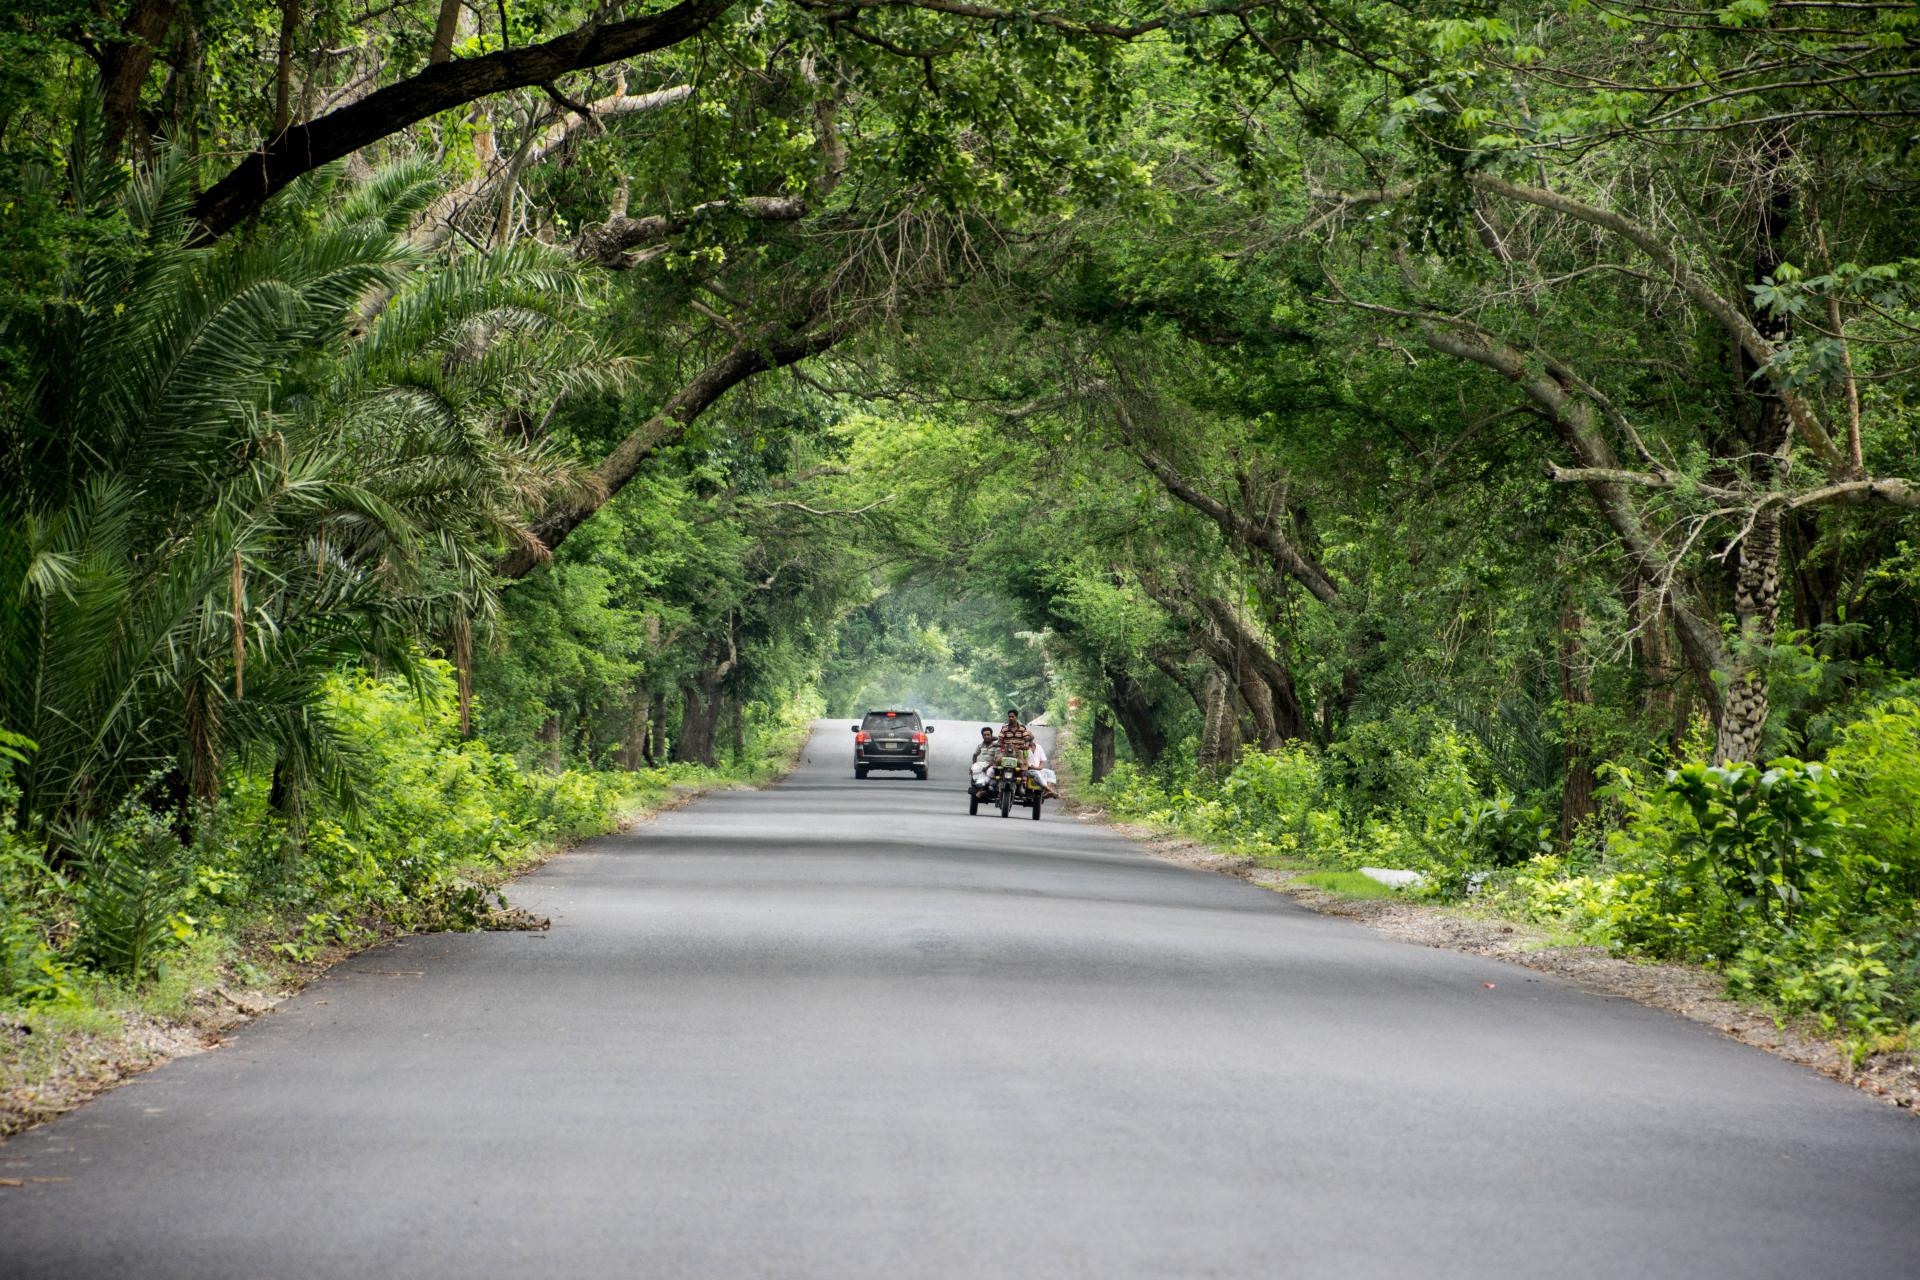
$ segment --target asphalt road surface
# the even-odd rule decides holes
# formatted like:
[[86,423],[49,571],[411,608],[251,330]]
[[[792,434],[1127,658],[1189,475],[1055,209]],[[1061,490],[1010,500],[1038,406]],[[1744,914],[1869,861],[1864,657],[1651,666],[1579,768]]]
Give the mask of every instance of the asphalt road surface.
[[552,932],[412,938],[359,956],[218,1051],[176,1061],[1,1149],[0,1232],[0,1277],[605,1277],[943,1280],[950,1277],[1912,1277],[1920,1273],[1920,1122],[1846,1088],[1677,1018],[1487,960],[1399,943],[1237,881],[1154,861],[1117,836],[1062,814],[966,817],[960,779],[973,727],[940,723],[932,781],[891,774],[855,783],[846,724],[826,723],[790,780],[767,791],[719,795],[555,861],[521,885],[514,901],[553,916]]

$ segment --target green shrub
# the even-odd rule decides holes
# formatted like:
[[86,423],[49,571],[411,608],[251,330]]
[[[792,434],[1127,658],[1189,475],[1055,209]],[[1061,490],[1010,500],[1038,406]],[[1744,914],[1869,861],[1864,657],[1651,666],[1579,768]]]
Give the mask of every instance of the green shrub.
[[359,766],[365,777],[354,812],[320,816],[309,825],[301,865],[304,901],[337,916],[378,915],[404,927],[421,927],[458,914],[447,906],[462,900],[462,886],[474,869],[504,865],[530,850],[611,829],[632,785],[624,775],[526,769],[514,757],[458,735],[458,713],[451,673],[443,663],[429,663],[424,690],[364,674],[334,677],[326,690],[327,715],[346,737],[361,745]]
[[1478,806],[1491,770],[1479,742],[1449,722],[1427,715],[1396,711],[1390,718],[1353,723],[1327,750],[1323,765],[1329,794],[1336,797],[1356,825],[1371,821],[1411,822],[1413,828],[1423,828],[1429,817],[1443,818],[1455,810]]
[[1469,862],[1482,867],[1511,867],[1553,852],[1555,829],[1540,806],[1520,808],[1509,797],[1497,797],[1470,809],[1455,809],[1444,827],[1457,842]]
[[1902,696],[1869,708],[1861,717],[1839,731],[1837,742],[1826,758],[1839,783],[1839,796],[1856,824],[1839,842],[1875,863],[1870,879],[1855,887],[1874,889],[1874,898],[1911,904],[1920,898],[1920,703]]
[[83,870],[75,900],[78,929],[73,951],[76,961],[110,976],[138,982],[161,973],[166,955],[192,937],[191,927],[179,918],[193,870],[177,837],[162,817],[135,803],[121,809],[104,830],[76,830],[74,844],[83,851]]
[[18,825],[19,792],[12,780],[13,768],[26,762],[35,745],[23,736],[0,729],[0,1004],[29,1004],[68,1000],[75,995],[69,972],[47,940],[47,926],[64,895],[65,881],[49,867],[42,847],[22,834]]
[[1232,840],[1255,845],[1280,855],[1299,855],[1337,862],[1347,853],[1348,843],[1338,809],[1326,793],[1319,756],[1307,747],[1292,744],[1271,753],[1248,749],[1220,785],[1212,822],[1216,832]]
[[1573,922],[1609,946],[1678,958],[1722,962],[1746,946],[1796,928],[1812,902],[1817,911],[1830,911],[1837,901],[1836,883],[1859,869],[1835,863],[1834,841],[1850,828],[1833,772],[1824,766],[1783,758],[1764,767],[1749,763],[1713,766],[1693,762],[1668,772],[1663,782],[1650,786],[1629,771],[1614,769],[1603,795],[1619,808],[1623,820],[1609,838],[1606,868],[1573,880],[1553,892]]
[[1783,758],[1765,764],[1681,765],[1656,783],[1616,768],[1602,793],[1619,814],[1603,862],[1584,875],[1568,875],[1559,859],[1540,859],[1522,869],[1511,888],[1531,916],[1558,923],[1612,949],[1719,964],[1734,994],[1767,1000],[1787,1014],[1811,1014],[1861,1052],[1920,1011],[1920,944],[1909,870],[1915,850],[1912,817],[1918,774],[1912,753],[1920,718],[1911,702],[1878,708],[1843,731],[1826,765]]

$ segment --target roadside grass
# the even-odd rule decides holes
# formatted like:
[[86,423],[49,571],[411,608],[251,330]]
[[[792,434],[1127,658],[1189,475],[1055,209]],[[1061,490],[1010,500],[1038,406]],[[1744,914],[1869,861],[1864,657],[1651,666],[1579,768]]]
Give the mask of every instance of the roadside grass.
[[1537,937],[1530,938],[1518,944],[1520,951],[1543,951],[1573,948],[1590,945],[1587,941],[1576,934],[1562,930],[1549,929]]
[[1403,898],[1407,896],[1393,887],[1375,880],[1357,871],[1343,870],[1300,871],[1295,877],[1296,882],[1335,896],[1353,899],[1386,899]]

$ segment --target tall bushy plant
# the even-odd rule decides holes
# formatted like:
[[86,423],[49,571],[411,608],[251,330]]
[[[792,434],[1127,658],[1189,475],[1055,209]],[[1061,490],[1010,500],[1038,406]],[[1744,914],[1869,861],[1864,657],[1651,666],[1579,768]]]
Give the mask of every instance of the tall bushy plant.
[[1274,752],[1246,751],[1218,788],[1216,828],[1228,838],[1267,847],[1278,853],[1341,861],[1350,847],[1333,797],[1327,792],[1317,752],[1296,743]]

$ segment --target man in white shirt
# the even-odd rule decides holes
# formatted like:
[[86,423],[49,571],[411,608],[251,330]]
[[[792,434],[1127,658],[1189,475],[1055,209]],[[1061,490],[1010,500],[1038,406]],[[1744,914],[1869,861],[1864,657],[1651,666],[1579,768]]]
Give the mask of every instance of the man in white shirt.
[[1032,740],[1027,755],[1027,766],[1033,775],[1041,784],[1049,797],[1057,797],[1058,793],[1053,784],[1053,773],[1048,767],[1048,757],[1036,735]]

